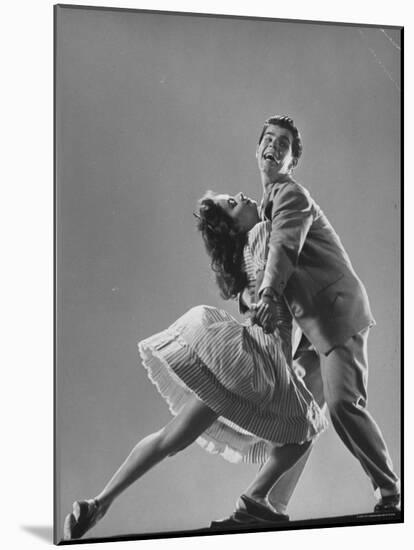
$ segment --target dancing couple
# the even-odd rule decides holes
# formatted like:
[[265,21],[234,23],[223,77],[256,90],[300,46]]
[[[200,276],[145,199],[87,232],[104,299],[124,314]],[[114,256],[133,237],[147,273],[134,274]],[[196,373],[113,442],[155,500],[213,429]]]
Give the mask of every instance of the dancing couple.
[[[266,120],[255,152],[264,192],[261,206],[241,193],[234,196],[209,192],[200,200],[196,219],[223,299],[238,299],[241,312],[246,314],[246,321],[240,323],[224,310],[207,306],[195,306],[165,330],[138,343],[140,355],[149,377],[168,404],[173,417],[167,425],[139,442],[100,493],[93,498],[74,502],[72,511],[65,519],[64,540],[79,539],[104,516],[116,498],[155,465],[196,441],[206,450],[233,462],[256,463],[260,465],[257,475],[237,501],[234,513],[226,520],[213,522],[212,527],[271,526],[290,519],[285,512],[290,498],[303,470],[314,442],[327,425],[324,410],[326,404],[336,431],[346,446],[357,459],[380,495],[375,512],[394,512],[399,510],[400,496],[399,479],[395,473],[381,432],[366,408],[367,394],[367,342],[369,330],[374,323],[366,292],[331,224],[305,188],[293,180],[293,171],[302,153],[301,137],[292,119],[286,116],[276,116]],[[292,361],[292,318],[301,331]]]

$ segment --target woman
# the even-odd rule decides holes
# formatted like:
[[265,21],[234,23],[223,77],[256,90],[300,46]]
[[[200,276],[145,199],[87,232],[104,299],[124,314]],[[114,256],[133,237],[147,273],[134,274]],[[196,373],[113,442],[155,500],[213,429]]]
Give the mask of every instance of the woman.
[[[193,307],[167,329],[142,341],[138,345],[143,364],[150,378],[166,401],[174,417],[165,427],[140,441],[101,492],[93,499],[74,502],[73,510],[65,519],[64,540],[80,538],[103,517],[115,499],[128,487],[159,462],[185,448],[196,440],[208,452],[219,454],[229,461],[256,463],[263,465],[255,479],[238,501],[235,520],[242,522],[257,518],[267,522],[281,520],[266,500],[269,492],[282,475],[302,457],[318,434],[326,427],[326,420],[312,396],[291,368],[290,353],[291,318],[285,304],[281,301],[278,333],[268,334],[248,320],[241,324],[224,310],[206,306]],[[256,310],[253,301],[258,273],[264,268],[266,257],[266,241],[270,228],[266,222],[260,223],[256,203],[240,194],[235,197],[208,192],[199,203],[198,228],[202,235],[223,299],[243,297],[242,303],[250,300],[250,310],[266,322],[269,314],[265,305]]]

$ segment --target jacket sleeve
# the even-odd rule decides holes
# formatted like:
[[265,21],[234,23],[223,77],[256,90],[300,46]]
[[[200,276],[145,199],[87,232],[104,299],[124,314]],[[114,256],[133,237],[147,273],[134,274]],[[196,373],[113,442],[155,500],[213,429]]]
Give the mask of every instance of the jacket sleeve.
[[264,275],[259,292],[268,287],[272,287],[277,294],[282,294],[289,279],[298,262],[301,251],[315,215],[312,200],[307,191],[295,183],[289,183],[274,191],[270,198],[272,203],[271,214],[271,233],[269,241],[269,252]]

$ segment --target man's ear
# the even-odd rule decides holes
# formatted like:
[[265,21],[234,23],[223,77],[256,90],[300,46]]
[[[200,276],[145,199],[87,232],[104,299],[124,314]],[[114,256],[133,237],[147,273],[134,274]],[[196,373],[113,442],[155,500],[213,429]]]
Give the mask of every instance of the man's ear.
[[289,169],[292,170],[296,167],[298,163],[298,159],[297,158],[293,158],[290,164],[290,165]]

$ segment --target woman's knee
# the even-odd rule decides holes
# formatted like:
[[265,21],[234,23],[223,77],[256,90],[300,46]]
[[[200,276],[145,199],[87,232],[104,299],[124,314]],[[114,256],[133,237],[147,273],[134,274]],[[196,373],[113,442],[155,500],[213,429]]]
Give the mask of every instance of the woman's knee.
[[170,456],[174,455],[188,447],[193,441],[191,438],[185,436],[181,431],[176,429],[174,425],[169,424],[160,430],[159,435],[159,446],[162,453],[166,456]]
[[174,454],[184,449],[194,442],[200,434],[208,428],[217,417],[216,413],[197,398],[195,397],[189,400],[180,413],[171,420],[160,432],[160,444],[165,452],[169,455]]

